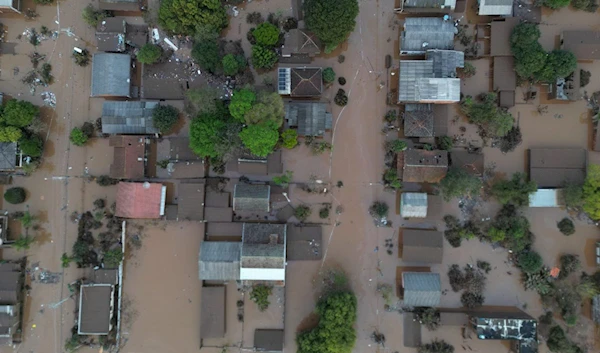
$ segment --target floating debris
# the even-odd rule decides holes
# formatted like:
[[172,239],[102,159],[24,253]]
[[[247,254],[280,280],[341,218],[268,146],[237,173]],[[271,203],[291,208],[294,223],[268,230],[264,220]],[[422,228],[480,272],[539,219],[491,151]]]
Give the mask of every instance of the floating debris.
[[56,95],[51,92],[47,91],[41,93],[41,97],[42,97],[44,101],[44,105],[52,107],[55,107],[56,105]]

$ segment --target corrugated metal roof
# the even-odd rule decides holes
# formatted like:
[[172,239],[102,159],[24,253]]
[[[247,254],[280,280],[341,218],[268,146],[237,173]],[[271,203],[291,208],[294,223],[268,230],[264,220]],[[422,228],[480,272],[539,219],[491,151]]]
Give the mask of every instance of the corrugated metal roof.
[[404,29],[401,33],[401,54],[416,54],[423,53],[428,49],[454,49],[454,36],[458,32],[452,21],[446,21],[442,18],[430,17],[410,17],[405,19]]
[[442,263],[443,255],[443,246],[444,240],[442,232],[430,230],[414,229],[404,229],[402,232],[402,261],[407,262],[434,263]]
[[136,101],[108,101],[103,103],[102,120],[102,133],[109,134],[155,134],[160,132],[154,127],[152,119],[153,110],[160,104],[158,102],[148,101],[144,102]]
[[403,272],[402,276],[404,292],[404,306],[415,307],[435,307],[439,306],[441,295],[441,286],[440,275],[436,273]]
[[422,8],[426,9],[435,8],[449,8],[454,9],[456,4],[456,0],[404,0],[404,8],[409,7]]
[[460,51],[450,50],[428,50],[426,53],[426,59],[433,60],[433,74],[435,78],[454,78],[457,76],[456,71],[457,68],[464,68],[464,52]]
[[330,130],[332,125],[332,117],[331,113],[327,112],[327,104],[319,102],[291,102],[285,105],[285,116],[289,127],[297,127],[299,137],[300,136],[323,136],[326,130]]
[[238,280],[240,276],[241,242],[203,241],[200,246],[199,273],[200,280],[221,280],[225,281],[232,280]]
[[241,211],[269,212],[270,208],[270,185],[256,185],[243,183],[235,184],[234,190],[233,207],[234,211]]
[[0,170],[5,171],[11,171],[15,170],[16,165],[17,153],[17,142],[2,142],[0,145]]
[[402,193],[401,198],[401,216],[407,218],[413,217],[420,218],[425,218],[427,215],[427,194],[423,193]]
[[93,55],[92,70],[92,80],[91,97],[103,96],[126,97],[130,97],[131,75],[131,56],[128,54],[102,53],[97,53]]
[[513,11],[513,0],[479,0],[479,15],[501,15],[508,16],[512,15]]
[[460,79],[456,78],[434,78],[434,64],[433,60],[400,60],[400,67],[399,94],[399,102],[458,102],[460,99]]

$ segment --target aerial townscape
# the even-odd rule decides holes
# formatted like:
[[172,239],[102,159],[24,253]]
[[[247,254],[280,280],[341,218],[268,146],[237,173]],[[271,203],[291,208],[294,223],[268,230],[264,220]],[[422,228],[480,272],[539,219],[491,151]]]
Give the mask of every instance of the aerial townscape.
[[0,0],[0,353],[251,353],[600,353],[600,27],[599,0]]

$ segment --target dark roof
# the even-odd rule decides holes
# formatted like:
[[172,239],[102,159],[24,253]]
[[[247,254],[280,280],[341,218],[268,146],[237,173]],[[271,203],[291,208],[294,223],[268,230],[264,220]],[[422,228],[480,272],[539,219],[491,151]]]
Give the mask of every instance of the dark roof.
[[13,266],[5,266],[6,271],[0,271],[0,305],[12,305],[18,303],[19,292],[21,288],[22,274],[15,270]]
[[578,60],[596,60],[600,59],[600,31],[563,31],[561,35],[561,48],[572,52]]
[[99,269],[94,271],[93,276],[93,282],[96,284],[107,284],[114,285],[118,284],[118,269]]
[[82,285],[80,291],[80,302],[78,326],[78,333],[82,335],[94,334],[97,335],[104,335],[108,334],[111,328],[111,319],[113,310],[111,304],[114,298],[112,298],[114,286],[106,284],[91,284],[89,285]]
[[509,312],[497,311],[486,311],[483,308],[481,312],[472,313],[471,319],[475,327],[479,339],[505,339],[514,340],[533,339],[537,338],[537,321],[532,317],[520,310],[515,310],[511,307]]
[[408,137],[434,137],[434,113],[430,104],[405,104],[404,121],[404,135]]
[[587,157],[586,149],[571,149],[567,148],[563,149],[558,148],[552,149],[551,148],[545,149],[542,148],[538,149],[529,149],[529,165],[530,179],[536,182],[538,188],[556,188],[563,187],[566,181],[570,181],[576,183],[583,183],[585,178]]
[[210,189],[206,189],[205,207],[230,207],[230,192],[220,192]]
[[520,22],[519,18],[515,18],[509,17],[510,18],[492,20],[491,25],[491,29],[490,52],[491,56],[513,56],[510,46],[510,38],[513,30],[516,25]]
[[450,154],[451,166],[454,167],[461,168],[468,172],[469,174],[479,176],[483,176],[484,170],[484,154],[469,153],[468,151],[451,151]]
[[159,183],[152,183],[146,182],[142,183],[126,182],[120,182],[117,186],[116,217],[139,219],[159,219],[164,211],[163,185]]
[[0,171],[11,171],[15,170],[17,157],[17,142],[0,142]]
[[514,68],[514,58],[511,56],[498,56],[493,58],[493,87],[494,91],[515,91],[517,86],[516,74]]
[[234,186],[233,207],[234,211],[246,211],[265,212],[269,212],[270,208],[270,185],[256,185],[243,183],[239,183]]
[[411,347],[415,348],[420,346],[422,342],[421,333],[421,323],[415,318],[415,314],[411,312],[404,312],[403,317],[403,342],[405,347]]
[[515,92],[516,91],[513,90],[509,91],[500,91],[499,94],[499,103],[500,107],[510,108],[511,107],[515,106]]
[[114,154],[113,157],[113,162],[110,167],[110,177],[118,179],[142,179],[145,175],[145,164],[144,160],[145,156],[145,137],[141,136],[112,135],[109,139],[109,145],[113,147]]
[[277,218],[280,222],[285,223],[295,214],[295,209],[288,202],[283,208],[279,209],[276,215]]
[[221,281],[238,280],[240,277],[240,268],[241,242],[209,241],[203,241],[200,246],[199,273],[200,280],[223,280]]
[[402,232],[402,260],[405,262],[442,263],[443,255],[443,245],[444,239],[442,233],[437,231],[416,229],[404,229]]
[[449,118],[448,114],[450,106],[445,104],[433,104],[434,120],[434,136],[446,136],[448,133],[448,122]]
[[160,131],[154,127],[152,119],[153,110],[160,104],[158,102],[144,101],[146,102],[136,101],[107,101],[103,103],[102,116],[102,133],[109,134],[156,134]]
[[126,20],[122,17],[108,17],[99,22],[96,29],[96,33],[97,47],[99,51],[108,52],[121,52],[125,51],[125,47]]
[[318,225],[312,226],[296,226],[290,225],[287,230],[286,248],[287,256],[287,260],[292,261],[318,260],[322,259],[322,226]]
[[404,152],[404,160],[403,181],[408,182],[421,182],[436,183],[445,177],[448,169],[448,152],[440,150],[427,151],[427,150],[410,149],[405,151]]
[[426,60],[433,60],[433,77],[438,78],[454,78],[457,76],[456,69],[464,67],[464,52],[452,50],[434,50],[426,50]]
[[322,89],[322,68],[292,68],[290,74],[291,85],[290,88],[290,96],[295,97],[316,97],[321,95]]
[[206,225],[206,229],[205,233],[207,237],[238,237],[242,238],[243,223],[239,222],[207,222]]
[[428,49],[454,49],[454,37],[457,31],[452,20],[445,20],[441,17],[410,17],[405,19],[403,29],[400,40],[400,48],[401,54],[416,54],[423,53]]
[[254,159],[238,158],[237,163],[237,171],[242,175],[268,175],[268,170],[267,159]]
[[268,174],[274,174],[283,173],[282,152],[281,150],[277,150],[267,156],[267,162]]
[[286,224],[256,223],[244,223],[242,239],[241,264],[241,268],[257,268],[261,269],[270,268],[285,268],[285,258]]
[[289,56],[293,54],[304,54],[312,56],[320,53],[321,43],[319,39],[314,34],[302,29],[292,29],[287,33],[285,35],[285,40],[282,49],[282,56]]
[[402,272],[402,280],[404,291],[404,306],[415,307],[435,307],[439,306],[441,295],[441,285],[439,273],[415,272]]
[[157,149],[158,159],[167,159],[175,161],[195,161],[203,159],[193,152],[189,146],[189,137],[172,137],[164,138],[160,139],[157,143]]
[[141,48],[143,46],[148,43],[148,36],[149,34],[148,29],[148,25],[135,25],[127,24],[126,29],[125,40],[127,45],[137,48]]
[[104,53],[97,53],[93,55],[92,70],[92,78],[91,97],[103,96],[126,97],[131,97],[130,87],[131,85],[131,56],[128,54]]
[[283,351],[284,341],[284,329],[256,329],[254,336],[254,347],[256,351],[273,352],[278,352]]
[[177,219],[179,220],[200,221],[204,219],[204,199],[205,183],[179,183],[178,198],[178,214]]
[[212,338],[219,338],[224,337],[226,330],[225,307],[226,291],[226,287],[222,286],[216,287],[202,287],[201,302],[201,328],[200,337],[201,339]]
[[99,0],[99,10],[122,11],[140,11],[140,0]]
[[142,99],[179,100],[183,100],[186,92],[188,88],[193,88],[193,85],[201,85],[203,81],[202,77],[195,77],[195,70],[192,70],[189,63],[184,63],[181,61],[173,60],[150,65],[142,64],[141,92],[140,95]]
[[467,314],[463,312],[440,312],[440,325],[455,326],[465,326],[469,323],[469,319]]
[[326,131],[330,130],[332,126],[332,114],[327,111],[328,106],[326,103],[318,102],[303,102],[293,101],[285,105],[285,118],[289,127],[297,127],[298,136],[311,136],[322,137]]
[[204,220],[207,222],[231,222],[233,218],[233,208],[229,207],[204,207]]

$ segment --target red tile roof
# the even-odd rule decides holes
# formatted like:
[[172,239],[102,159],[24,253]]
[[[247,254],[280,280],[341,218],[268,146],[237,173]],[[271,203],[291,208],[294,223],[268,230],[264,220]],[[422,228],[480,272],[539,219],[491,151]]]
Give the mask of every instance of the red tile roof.
[[139,183],[119,182],[117,189],[116,217],[139,219],[155,219],[161,217],[162,184],[158,183]]

